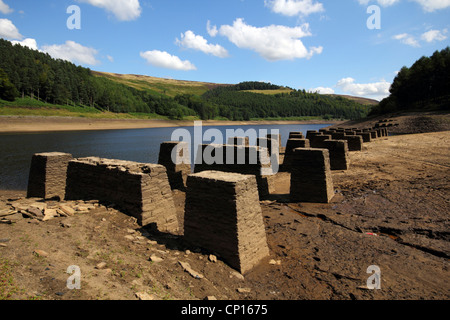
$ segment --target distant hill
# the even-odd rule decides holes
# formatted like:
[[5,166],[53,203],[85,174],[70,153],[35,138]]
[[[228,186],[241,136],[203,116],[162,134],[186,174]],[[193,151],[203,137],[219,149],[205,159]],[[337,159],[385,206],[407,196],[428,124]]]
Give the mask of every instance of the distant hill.
[[379,104],[379,101],[372,99],[367,98],[359,97],[354,96],[346,95],[330,94],[330,96],[337,96],[345,98],[359,103],[363,105],[370,106],[374,106]]
[[229,86],[232,84],[219,84],[215,83],[180,80],[161,78],[143,75],[108,73],[106,72],[92,71],[93,76],[104,77],[114,81],[134,88],[140,90],[148,90],[153,93],[173,97],[180,94],[186,94],[201,95],[211,89],[221,86]]
[[[155,93],[174,97],[179,94],[186,94],[201,95],[214,88],[235,85],[233,84],[222,84],[207,82],[203,82],[162,78],[143,75],[110,73],[106,72],[92,71],[93,75],[107,78],[134,88],[141,90],[149,90]],[[377,105],[380,102],[376,100],[348,95],[342,95],[332,94],[328,96],[338,97],[337,96],[369,106]],[[246,92],[257,93],[268,95],[274,95],[282,93],[289,93],[293,91],[293,89],[286,87],[281,87],[277,89],[257,90],[242,90]]]
[[116,115],[131,115],[144,118],[165,116],[171,119],[234,120],[270,120],[307,118],[324,119],[360,119],[367,115],[372,107],[360,103],[355,100],[337,96],[328,96],[289,88],[259,81],[247,81],[236,84],[225,84],[157,78],[149,76],[130,74],[120,74],[94,71],[61,59],[54,59],[49,55],[0,38],[0,114],[9,115],[34,115],[39,114],[54,115],[68,112],[98,117]]

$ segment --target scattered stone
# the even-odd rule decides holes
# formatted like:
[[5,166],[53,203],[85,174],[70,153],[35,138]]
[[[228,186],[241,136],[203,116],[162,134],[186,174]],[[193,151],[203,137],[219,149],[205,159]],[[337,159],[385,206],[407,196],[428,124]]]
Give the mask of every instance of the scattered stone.
[[95,268],[100,270],[105,268],[107,264],[105,263],[107,262],[100,262],[102,263],[98,263]]
[[61,226],[64,228],[70,228],[72,225],[68,223],[62,222],[61,221]]
[[155,255],[152,255],[149,260],[156,263],[164,261],[163,260],[163,259]]
[[0,247],[6,247],[8,246],[4,243],[0,243]]
[[60,205],[59,209],[65,213],[65,214],[69,216],[73,216],[75,214],[75,210],[72,208],[68,206],[64,205]]
[[43,216],[42,210],[38,208],[34,207],[29,207],[27,210],[27,212],[31,214],[31,215],[35,217],[42,218]]
[[48,257],[49,255],[46,251],[40,250],[34,250],[33,252],[36,256],[41,257]]
[[145,292],[139,292],[135,294],[138,299],[141,300],[156,300],[155,296],[147,293]]
[[239,288],[238,287],[237,292],[242,293],[250,293],[251,291],[251,289],[249,288]]
[[243,280],[241,281],[245,280],[244,276],[241,274],[235,271],[232,271],[230,277],[235,277],[240,280]]
[[269,261],[269,264],[272,265],[281,265],[281,260],[275,260],[273,259]]
[[214,301],[218,299],[214,296],[206,296],[204,300]]
[[178,263],[181,265],[184,270],[185,271],[189,273],[190,275],[196,279],[201,279],[205,277],[192,269],[189,263],[179,261]]
[[7,219],[1,219],[0,222],[0,224],[12,224],[12,221]]
[[59,216],[56,209],[48,209],[48,208],[44,210],[44,216],[43,221],[47,221]]
[[213,262],[214,263],[218,262],[217,261],[217,257],[216,256],[211,254],[210,256],[209,254],[209,261]]
[[126,239],[131,241],[135,240],[134,236],[130,235],[126,235],[125,238]]

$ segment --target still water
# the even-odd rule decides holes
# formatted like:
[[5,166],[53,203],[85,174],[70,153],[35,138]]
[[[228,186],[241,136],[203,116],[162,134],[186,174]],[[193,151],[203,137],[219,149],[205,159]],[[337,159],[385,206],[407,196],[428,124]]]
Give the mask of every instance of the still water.
[[[28,182],[28,175],[33,154],[45,152],[64,152],[72,154],[75,158],[93,156],[112,159],[126,160],[147,163],[157,163],[158,159],[160,144],[165,141],[170,141],[175,129],[187,129],[194,139],[194,127],[186,127],[184,128],[156,128],[121,130],[91,131],[79,131],[26,134],[0,134],[0,190],[26,190]],[[203,127],[203,133],[210,128],[219,129],[226,138],[226,130],[234,130],[241,129],[245,131],[250,129],[261,130],[278,130],[282,136],[282,145],[285,146],[290,132],[299,131],[305,134],[309,130],[318,130],[331,124],[314,125],[287,125],[233,126]],[[211,141],[203,141],[208,144]]]

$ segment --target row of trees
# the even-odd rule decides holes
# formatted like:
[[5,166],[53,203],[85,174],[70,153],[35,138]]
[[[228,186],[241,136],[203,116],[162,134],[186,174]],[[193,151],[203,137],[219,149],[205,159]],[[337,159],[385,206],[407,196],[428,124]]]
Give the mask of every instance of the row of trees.
[[[250,118],[265,118],[313,116],[322,116],[327,115],[334,118],[357,119],[366,117],[371,107],[364,106],[356,102],[337,96],[328,96],[315,93],[309,93],[304,90],[293,90],[289,93],[280,93],[273,95],[269,95],[235,90],[243,85],[239,84],[238,85],[229,87],[219,87],[211,90],[203,95],[203,99],[211,104],[216,105],[218,114],[223,117],[228,117],[231,115],[240,115],[246,120]],[[264,90],[256,86],[255,90]],[[266,91],[274,88],[268,87]]]
[[93,75],[91,70],[60,59],[54,59],[45,53],[0,39],[0,98],[6,100],[27,96],[53,104],[87,106],[107,111],[119,113],[154,113],[168,116],[174,119],[181,119],[187,116],[198,116],[203,119],[225,118],[231,120],[248,120],[252,118],[266,118],[312,116],[327,116],[338,118],[356,119],[366,116],[368,108],[350,100],[299,91],[274,95],[267,95],[245,92],[249,90],[268,90],[281,89],[276,85],[260,82],[245,82],[232,86],[221,86],[206,92],[203,96],[179,95],[174,98],[153,93],[148,90],[139,90],[119,83],[107,78]]
[[418,60],[409,68],[404,66],[397,75],[390,89],[390,96],[382,100],[379,105],[372,110],[371,114],[379,114],[398,111],[413,110],[450,109],[450,46],[440,51],[436,51],[431,57],[423,57]]
[[18,97],[31,97],[51,104],[88,106],[107,111],[131,113],[156,113],[176,118],[195,114],[195,112],[179,104],[171,98],[162,96],[156,96],[144,91],[140,91],[131,87],[118,83],[106,78],[94,76],[90,69],[82,67],[61,59],[54,59],[47,54],[15,44],[0,38],[0,98],[11,101]]

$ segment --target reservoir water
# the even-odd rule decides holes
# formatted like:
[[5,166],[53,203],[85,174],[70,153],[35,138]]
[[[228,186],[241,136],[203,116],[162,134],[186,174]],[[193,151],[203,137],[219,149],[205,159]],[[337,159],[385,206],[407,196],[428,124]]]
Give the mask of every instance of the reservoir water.
[[[33,154],[45,152],[64,152],[72,154],[76,158],[93,156],[112,159],[126,160],[147,163],[157,163],[158,159],[160,144],[165,141],[170,141],[175,129],[185,129],[190,132],[192,139],[194,138],[194,127],[184,127],[182,128],[156,128],[140,129],[93,131],[81,131],[59,132],[28,134],[0,134],[0,190],[26,190],[28,182],[28,175]],[[226,138],[226,130],[236,130],[241,129],[245,131],[250,129],[261,130],[267,130],[268,134],[272,130],[278,130],[282,136],[282,145],[285,146],[290,132],[299,131],[305,134],[309,130],[319,130],[332,124],[315,124],[313,125],[279,125],[225,126],[209,127],[205,125],[202,129],[203,133],[211,128],[218,129]],[[211,143],[205,139],[203,143]]]

